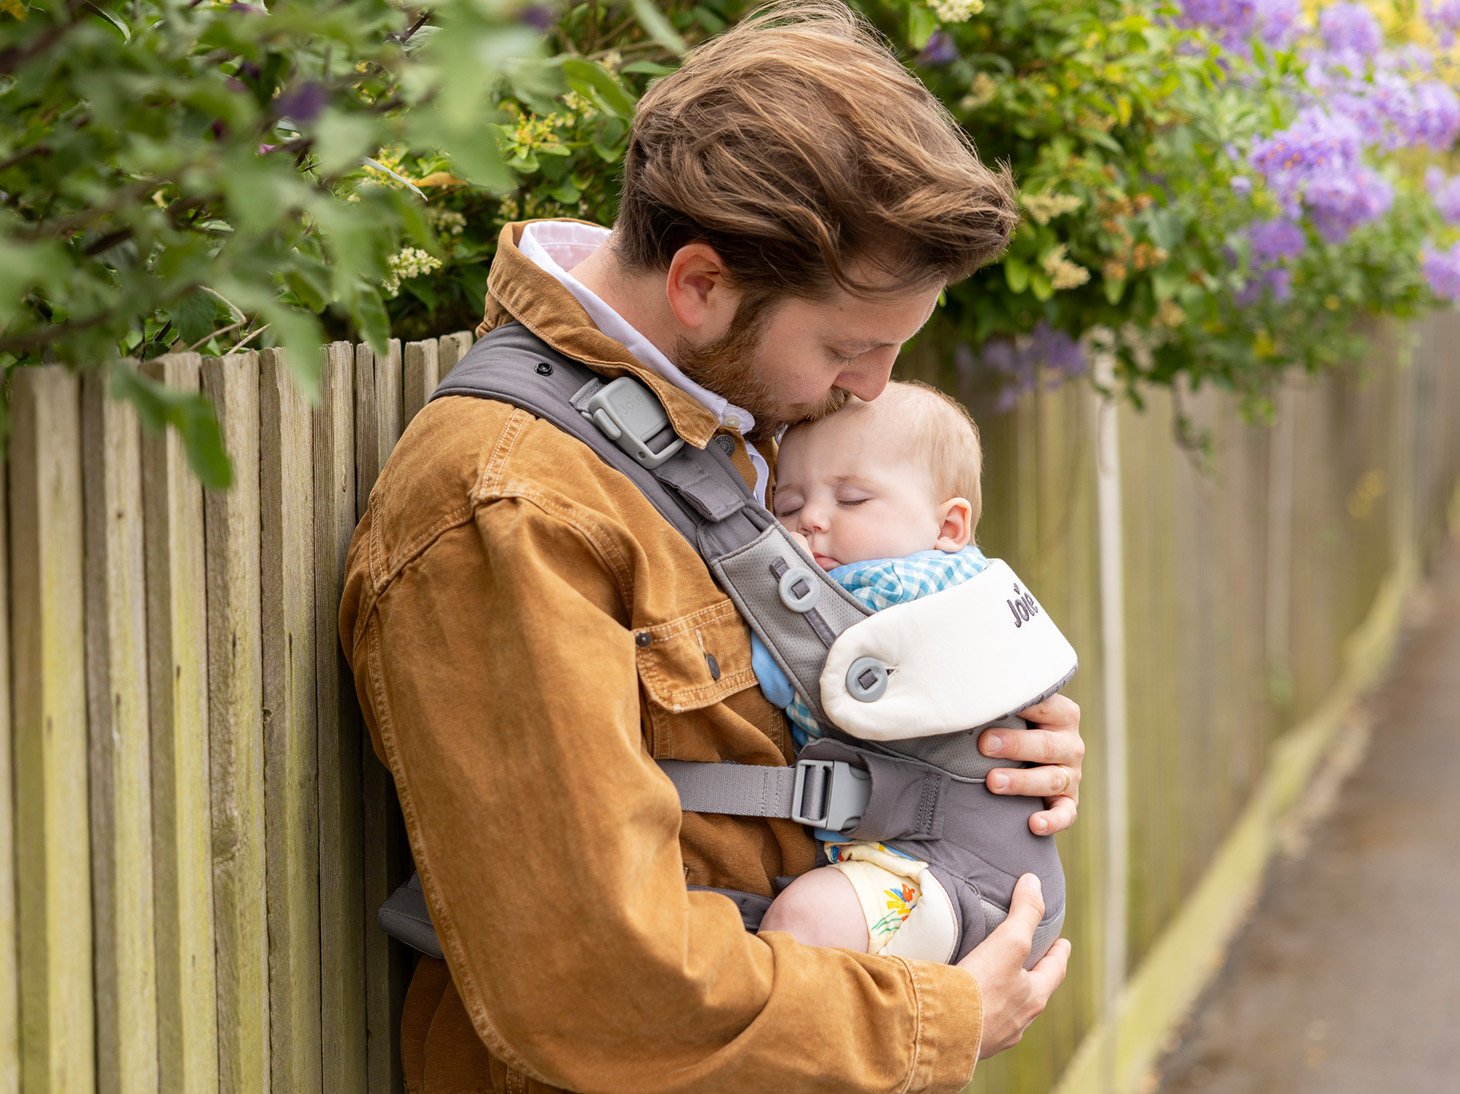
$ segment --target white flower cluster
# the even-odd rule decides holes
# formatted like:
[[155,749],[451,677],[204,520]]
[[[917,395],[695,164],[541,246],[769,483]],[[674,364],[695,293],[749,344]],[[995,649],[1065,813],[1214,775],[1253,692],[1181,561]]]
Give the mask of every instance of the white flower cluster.
[[1033,220],[1040,225],[1044,225],[1054,218],[1078,209],[1082,204],[1082,200],[1077,196],[1051,193],[1030,194],[1020,193],[1020,201]]
[[461,236],[467,223],[463,214],[454,210],[439,208],[428,208],[427,213],[434,228],[440,233],[452,236]]
[[401,281],[440,269],[442,264],[441,260],[418,248],[406,247],[389,258],[390,275],[382,286],[387,295],[393,298],[398,295]]
[[929,7],[943,24],[960,23],[967,21],[972,15],[980,13],[984,7],[984,0],[929,0]]

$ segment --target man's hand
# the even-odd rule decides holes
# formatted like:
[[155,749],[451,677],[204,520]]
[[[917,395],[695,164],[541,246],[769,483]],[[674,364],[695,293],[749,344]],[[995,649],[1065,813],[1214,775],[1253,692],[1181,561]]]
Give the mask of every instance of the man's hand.
[[1038,876],[1026,873],[1013,890],[1010,913],[958,966],[973,974],[980,986],[983,1002],[983,1025],[979,1057],[983,1060],[1019,1042],[1027,1026],[1037,1017],[1065,976],[1071,948],[1067,939],[1058,939],[1031,971],[1022,967],[1030,952],[1034,933],[1044,915],[1044,905]]
[[1031,831],[1038,835],[1052,834],[1069,828],[1076,819],[1082,761],[1086,747],[1079,733],[1080,710],[1075,703],[1062,695],[1056,695],[1020,713],[1035,726],[1026,730],[990,729],[981,734],[978,747],[984,755],[993,758],[1031,762],[1042,766],[1023,768],[995,769],[989,773],[985,784],[994,793],[1043,797],[1046,808],[1032,814],[1029,823]]

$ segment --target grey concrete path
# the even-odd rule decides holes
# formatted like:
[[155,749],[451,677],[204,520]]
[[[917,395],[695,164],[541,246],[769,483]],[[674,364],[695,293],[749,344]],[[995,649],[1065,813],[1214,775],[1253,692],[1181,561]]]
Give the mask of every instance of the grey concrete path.
[[1314,825],[1300,854],[1275,860],[1257,909],[1161,1070],[1163,1094],[1460,1094],[1460,551],[1450,550],[1436,571],[1386,682],[1370,697],[1368,749],[1340,788],[1329,813]]

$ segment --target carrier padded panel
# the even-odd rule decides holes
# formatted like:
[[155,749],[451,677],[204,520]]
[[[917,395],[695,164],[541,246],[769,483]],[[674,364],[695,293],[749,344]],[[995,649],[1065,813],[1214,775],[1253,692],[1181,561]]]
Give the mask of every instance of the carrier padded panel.
[[[840,634],[832,646],[820,678],[820,695],[828,719],[846,733],[865,740],[884,741],[945,734],[985,725],[1024,709],[1057,691],[1073,674],[1079,661],[1073,648],[1008,564],[994,558],[987,568],[968,581],[917,600],[886,608]],[[871,702],[856,699],[847,688],[847,675],[854,661],[871,656],[888,669],[886,690]]]

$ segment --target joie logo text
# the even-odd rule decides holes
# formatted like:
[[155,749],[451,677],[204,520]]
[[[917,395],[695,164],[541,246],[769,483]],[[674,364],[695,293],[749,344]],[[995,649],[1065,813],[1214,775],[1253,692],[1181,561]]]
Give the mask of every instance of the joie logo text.
[[1020,627],[1035,615],[1039,614],[1041,609],[1032,595],[1026,592],[1021,593],[1020,587],[1016,584],[1014,588],[1015,599],[1005,601],[1014,618],[1016,628]]

